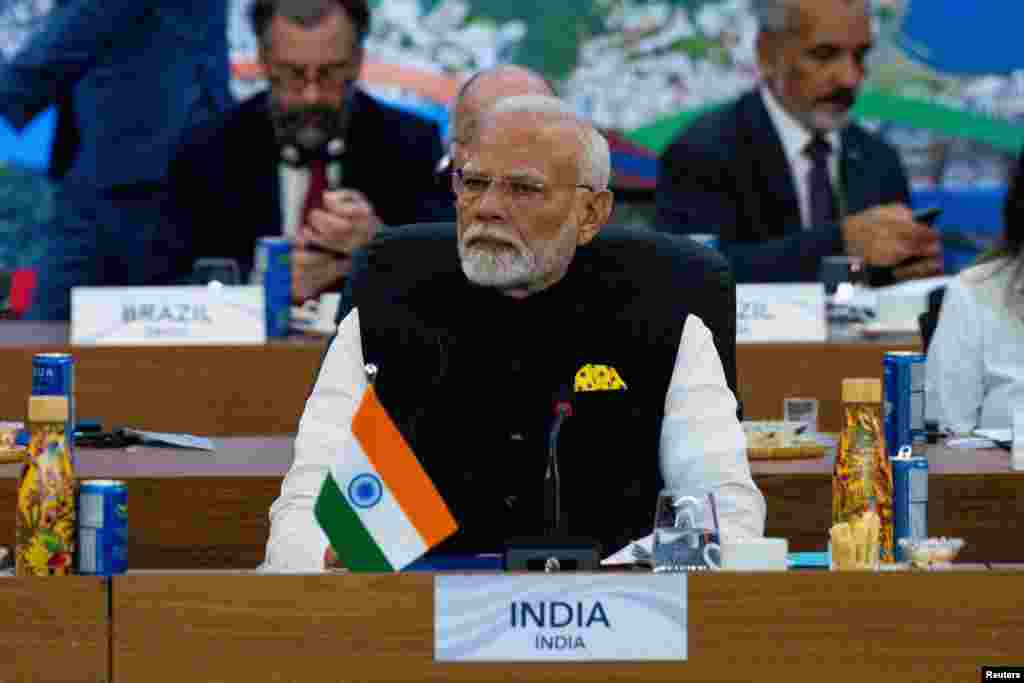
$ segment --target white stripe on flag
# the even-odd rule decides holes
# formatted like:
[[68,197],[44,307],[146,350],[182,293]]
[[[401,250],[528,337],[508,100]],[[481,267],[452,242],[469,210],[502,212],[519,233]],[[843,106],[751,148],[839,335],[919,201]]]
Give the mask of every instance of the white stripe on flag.
[[[357,439],[351,434],[345,456],[333,465],[332,472],[338,487],[390,564],[398,571],[428,552],[427,546],[398,503],[387,484],[370,464]],[[371,473],[381,481],[383,490],[381,500],[371,508],[361,508],[353,503],[348,489],[351,482],[357,475]]]

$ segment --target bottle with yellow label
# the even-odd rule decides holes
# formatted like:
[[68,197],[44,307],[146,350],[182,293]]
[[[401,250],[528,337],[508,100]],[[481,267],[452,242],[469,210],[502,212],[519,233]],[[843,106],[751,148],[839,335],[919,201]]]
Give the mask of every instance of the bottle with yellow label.
[[76,531],[76,484],[69,447],[70,435],[65,432],[69,409],[67,397],[58,396],[32,396],[29,402],[29,445],[18,488],[16,538],[16,574],[20,576],[40,576],[67,575],[73,573]]
[[880,379],[843,379],[842,392],[844,422],[834,466],[833,479],[833,537],[849,538],[858,546],[854,551],[867,563],[893,563],[892,472],[886,449],[882,404],[882,384]]

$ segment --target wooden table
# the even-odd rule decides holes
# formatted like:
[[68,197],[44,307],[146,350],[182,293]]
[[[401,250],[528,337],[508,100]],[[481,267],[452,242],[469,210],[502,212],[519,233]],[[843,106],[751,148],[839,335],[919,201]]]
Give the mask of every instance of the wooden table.
[[842,428],[841,382],[845,378],[875,377],[883,380],[883,356],[888,351],[921,351],[920,340],[915,336],[893,337],[882,340],[862,340],[830,341],[826,343],[744,343],[737,346],[738,399],[743,403],[744,420],[781,420],[783,416],[783,402],[785,398],[815,398],[819,400],[818,430],[825,432],[839,432]]
[[109,638],[107,588],[104,579],[92,577],[14,578],[0,576],[0,681],[52,681],[94,683],[108,680]]
[[[114,478],[128,481],[129,511],[129,566],[133,568],[252,568],[261,563],[269,531],[269,507],[279,493],[282,478],[292,460],[292,438],[217,438],[218,450],[215,454],[200,451],[139,447],[117,450],[77,449],[77,475],[81,478]],[[17,465],[0,466],[0,510],[16,510]],[[0,545],[14,544],[13,515],[0,516]]]
[[[128,426],[149,430],[227,436],[294,434],[326,347],[326,339],[297,337],[258,347],[197,346],[168,347],[68,347],[68,325],[60,323],[1,322],[0,327],[0,420],[23,420],[31,387],[31,360],[34,353],[73,351],[76,361],[76,398],[79,417],[101,420],[105,427]],[[839,431],[841,426],[840,388],[843,377],[882,376],[882,357],[886,350],[919,350],[917,337],[893,337],[883,341],[853,340],[789,344],[740,344],[737,350],[738,394],[748,419],[781,419],[784,397],[818,398],[820,430]]]
[[[281,480],[292,461],[292,440],[286,437],[217,439],[218,451],[214,454],[191,451],[137,447],[129,451],[79,450],[79,477],[121,478],[129,481],[129,566],[135,568],[254,568],[262,561],[269,530],[268,509],[279,493]],[[1024,524],[1024,473],[1009,470],[1009,453],[1001,450],[967,451],[934,446],[929,449],[930,474],[929,534],[965,538],[967,543],[959,558],[965,562],[1024,562],[1024,544],[1017,542]],[[831,462],[827,459],[778,463],[754,461],[752,468],[756,482],[765,496],[768,509],[766,535],[788,538],[791,551],[824,550],[831,512]],[[14,510],[18,466],[0,466],[0,509]],[[0,546],[14,543],[13,516],[0,517]]]
[[651,663],[441,664],[433,662],[433,576],[429,574],[280,576],[180,574],[131,574],[113,579],[113,682],[205,680],[248,683],[255,680],[460,681],[695,681],[762,682],[828,680],[832,682],[977,681],[981,665],[1020,665],[1024,628],[1024,574],[999,572],[904,574],[792,572],[752,574],[700,574],[688,576],[688,661]]
[[[1019,537],[1024,524],[1024,472],[1014,472],[1009,468],[1010,453],[1001,449],[979,450],[959,450],[937,445],[929,447],[929,486],[928,531],[931,536],[964,537],[966,544],[960,555],[961,561],[1024,562],[1024,545],[1009,540]],[[798,550],[825,549],[827,529],[831,526],[831,458],[817,460],[751,463],[754,477],[768,504],[766,535],[789,538],[791,548]]]
[[24,420],[31,388],[31,365],[33,354],[45,352],[73,352],[75,359],[76,407],[78,418],[100,420],[107,430],[121,425],[154,431],[179,432],[207,435],[294,434],[306,400],[312,388],[327,342],[321,338],[297,338],[271,342],[263,346],[94,347],[68,347],[68,325],[60,323],[6,323],[0,323],[0,420]]

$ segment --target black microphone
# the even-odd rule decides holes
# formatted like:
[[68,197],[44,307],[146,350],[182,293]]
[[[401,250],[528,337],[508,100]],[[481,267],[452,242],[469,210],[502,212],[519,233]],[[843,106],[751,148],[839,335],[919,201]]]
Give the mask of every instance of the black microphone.
[[566,521],[563,514],[561,490],[561,474],[559,464],[559,438],[565,421],[573,415],[572,392],[565,388],[559,392],[554,405],[554,419],[548,431],[548,445],[547,462],[543,484],[543,505],[544,535],[540,537],[519,538],[508,540],[505,556],[505,569],[514,571],[541,570],[548,572],[564,570],[583,570],[594,571],[599,569],[600,549],[596,539],[569,536]]
[[573,414],[571,401],[567,398],[562,398],[556,401],[554,410],[555,418],[549,431],[548,446],[548,457],[544,483],[544,509],[545,535],[552,536],[565,533],[565,526],[562,520],[561,489],[561,482],[558,457],[558,440],[563,423]]

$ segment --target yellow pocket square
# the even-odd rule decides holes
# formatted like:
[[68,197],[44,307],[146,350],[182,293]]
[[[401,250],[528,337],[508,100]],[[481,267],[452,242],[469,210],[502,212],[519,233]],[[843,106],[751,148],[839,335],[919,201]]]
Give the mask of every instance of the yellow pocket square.
[[618,373],[615,368],[604,365],[586,364],[578,370],[575,376],[574,392],[607,391],[619,391],[626,390],[627,386]]

